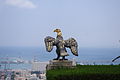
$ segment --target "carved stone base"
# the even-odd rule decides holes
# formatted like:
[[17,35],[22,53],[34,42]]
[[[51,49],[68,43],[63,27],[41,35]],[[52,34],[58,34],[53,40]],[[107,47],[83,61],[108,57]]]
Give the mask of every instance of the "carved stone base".
[[67,60],[50,60],[48,65],[46,66],[46,70],[56,69],[63,68],[74,68],[75,66],[74,64],[73,66],[73,61]]

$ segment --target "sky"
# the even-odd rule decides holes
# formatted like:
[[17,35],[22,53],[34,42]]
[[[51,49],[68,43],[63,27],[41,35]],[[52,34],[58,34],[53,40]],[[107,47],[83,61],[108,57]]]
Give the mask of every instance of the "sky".
[[22,47],[26,46],[39,47],[43,47],[44,45],[44,39],[47,35],[48,36],[56,37],[56,33],[53,32],[54,29],[58,28],[62,30],[62,33],[65,40],[71,37],[75,38],[77,40],[79,48],[80,47],[85,47],[106,48],[120,48],[120,44],[119,39],[120,41],[120,0],[0,0],[0,46],[22,46]]

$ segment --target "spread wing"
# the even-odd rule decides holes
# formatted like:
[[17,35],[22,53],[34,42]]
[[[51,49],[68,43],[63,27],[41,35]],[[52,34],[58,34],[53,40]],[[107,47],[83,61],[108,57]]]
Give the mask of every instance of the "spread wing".
[[46,49],[48,52],[51,52],[53,48],[55,42],[55,38],[48,36],[44,39],[45,43]]
[[70,48],[72,53],[74,54],[72,55],[78,56],[78,46],[77,42],[74,38],[70,38],[67,40],[65,40],[65,47],[66,47]]

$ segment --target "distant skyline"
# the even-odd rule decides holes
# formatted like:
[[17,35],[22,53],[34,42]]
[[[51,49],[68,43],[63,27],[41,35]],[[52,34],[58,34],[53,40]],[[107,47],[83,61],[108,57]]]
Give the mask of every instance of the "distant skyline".
[[54,29],[58,28],[62,30],[64,39],[69,39],[67,38],[73,37],[77,40],[79,47],[83,47],[108,48],[120,48],[120,0],[0,0],[0,46],[34,46],[32,47],[37,46],[43,47],[44,45],[44,39],[47,35],[48,36],[56,37],[56,33],[53,32]]

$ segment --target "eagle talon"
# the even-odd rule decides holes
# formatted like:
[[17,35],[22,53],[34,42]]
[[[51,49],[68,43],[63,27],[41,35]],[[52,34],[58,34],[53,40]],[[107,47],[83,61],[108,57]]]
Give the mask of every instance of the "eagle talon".
[[63,55],[62,60],[69,60],[65,58],[66,57],[64,56]]
[[60,60],[58,58],[54,58],[56,59],[52,59],[55,60]]
[[69,60],[67,59],[61,59],[64,60]]

